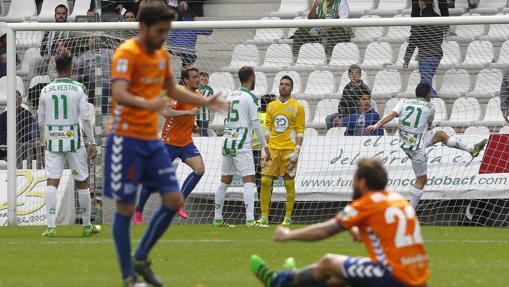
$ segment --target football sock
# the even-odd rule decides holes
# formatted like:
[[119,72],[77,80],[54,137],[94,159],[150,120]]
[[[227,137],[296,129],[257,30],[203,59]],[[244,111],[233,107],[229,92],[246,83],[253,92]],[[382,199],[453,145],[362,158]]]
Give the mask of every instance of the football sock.
[[47,185],[46,188],[46,206],[47,214],[48,228],[54,228],[56,227],[56,223],[57,197],[56,192],[57,194],[57,187],[51,185]]
[[136,207],[136,211],[138,211],[142,212],[144,208],[145,204],[146,204],[150,196],[151,192],[152,191],[144,186],[143,186],[140,192],[137,206]]
[[254,220],[254,201],[256,191],[256,187],[255,183],[254,183],[249,182],[244,184],[244,188],[243,197],[245,205],[246,211],[246,221],[249,221]]
[[199,175],[194,172],[191,172],[187,177],[184,182],[181,189],[183,194],[184,198],[185,199],[189,196],[196,186],[202,177],[202,175]]
[[411,198],[410,202],[413,207],[416,208],[419,202],[421,197],[422,197],[423,191],[423,190],[415,188],[417,187],[412,186],[410,190],[411,194]]
[[260,200],[261,210],[261,215],[266,218],[268,218],[270,202],[271,202],[271,192],[273,180],[272,178],[266,176],[262,176],[262,184]]
[[90,191],[87,187],[87,189],[78,189],[79,205],[80,207],[83,224],[85,226],[90,226],[91,224],[91,200]]
[[225,196],[228,185],[224,184],[225,183],[220,182],[215,194],[214,204],[215,214],[214,219],[217,220],[221,220],[222,218],[222,214]]
[[295,183],[293,178],[291,179],[284,180],[284,183],[286,191],[286,211],[285,216],[289,218],[292,216],[294,206],[295,198]]
[[474,150],[474,146],[473,145],[465,144],[459,137],[455,136],[450,136],[452,137],[449,137],[447,144],[448,147],[459,149],[470,153]]
[[164,233],[169,226],[173,217],[179,209],[168,208],[162,204],[159,208],[153,215],[150,221],[149,225],[142,238],[137,248],[135,255],[135,260],[145,261],[147,260],[148,254],[152,248],[158,240]]
[[134,275],[134,270],[131,263],[130,230],[130,226],[131,216],[126,216],[116,213],[115,214],[112,226],[113,237],[116,249],[117,259],[120,265],[121,270],[122,278],[125,279],[130,276]]

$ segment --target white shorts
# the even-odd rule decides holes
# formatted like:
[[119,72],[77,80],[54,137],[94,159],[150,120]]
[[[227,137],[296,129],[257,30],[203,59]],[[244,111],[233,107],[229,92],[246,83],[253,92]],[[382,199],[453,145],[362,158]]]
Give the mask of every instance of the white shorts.
[[413,169],[416,177],[424,176],[427,175],[427,159],[426,148],[432,145],[432,139],[435,133],[431,131],[428,131],[423,134],[422,139],[422,145],[421,149],[413,151],[414,150],[403,149],[403,150],[411,160]]
[[233,175],[238,174],[242,177],[248,176],[255,175],[255,170],[254,159],[253,155],[252,150],[247,151],[237,151],[236,156],[226,155],[222,155],[221,174],[224,175]]
[[71,170],[73,177],[76,181],[83,181],[87,179],[89,175],[88,170],[87,153],[85,148],[81,147],[75,152],[57,152],[45,151],[45,167],[46,177],[50,179],[61,179],[66,159]]

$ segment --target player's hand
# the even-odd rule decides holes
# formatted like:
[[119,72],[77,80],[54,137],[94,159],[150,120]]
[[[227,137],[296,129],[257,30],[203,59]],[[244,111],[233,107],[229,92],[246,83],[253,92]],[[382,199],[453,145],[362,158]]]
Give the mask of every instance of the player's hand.
[[271,159],[271,155],[270,150],[268,147],[268,146],[264,148],[264,158],[265,160],[269,160]]
[[192,131],[194,133],[199,133],[200,129],[200,127],[198,125],[194,124]]
[[279,226],[275,231],[274,233],[273,240],[277,242],[282,242],[286,241],[290,239],[291,231],[289,228]]
[[226,112],[229,108],[229,102],[221,98],[219,93],[209,98],[207,106],[209,109],[215,112]]
[[96,157],[97,153],[96,145],[94,144],[89,144],[88,149],[88,154],[89,158],[94,159]]
[[198,115],[199,111],[199,110],[198,108],[194,108],[190,110],[189,109],[188,114],[193,116]]
[[350,235],[353,242],[362,242],[362,240],[360,236],[359,228],[356,225],[349,230],[348,231]]
[[373,125],[371,125],[366,128],[368,129],[366,129],[368,133],[371,133],[379,129],[381,127],[377,124]]
[[[166,97],[158,97],[151,99],[147,100],[143,100],[144,104],[143,103],[143,108],[147,109],[151,111],[158,112],[166,106],[167,101]],[[141,97],[140,100],[142,100]]]
[[44,54],[43,56],[43,60],[46,62],[49,62],[51,56],[48,54]]

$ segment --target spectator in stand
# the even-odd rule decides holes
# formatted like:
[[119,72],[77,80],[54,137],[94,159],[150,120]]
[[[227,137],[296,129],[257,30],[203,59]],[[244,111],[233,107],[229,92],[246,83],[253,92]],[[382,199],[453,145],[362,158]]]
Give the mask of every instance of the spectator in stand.
[[[22,106],[22,97],[21,93],[18,89],[16,92],[16,121],[17,161],[19,165],[23,159],[31,161],[31,157],[34,153],[34,149],[39,143],[39,135],[38,126],[35,118],[30,111]],[[7,111],[4,111],[0,116],[0,158],[4,158],[6,156],[7,148],[6,149],[7,141]]]
[[[450,5],[447,0],[425,0],[427,6],[433,7],[433,9],[437,15],[445,17],[449,16],[449,5]],[[421,15],[421,10],[419,3],[422,0],[412,0],[411,18],[412,17],[420,17]]]
[[501,102],[500,104],[501,110],[503,114],[504,119],[508,124],[509,122],[509,70],[504,71],[503,79],[500,94],[500,98]]
[[380,120],[380,116],[371,106],[371,96],[368,89],[364,94],[359,97],[359,108],[357,112],[350,115],[342,118],[341,123],[342,126],[347,128],[345,132],[345,136],[365,136],[384,135],[384,131],[383,127],[380,128],[371,133],[369,133],[366,129],[368,126],[376,124]]
[[[102,15],[108,14],[123,15],[125,12],[125,10],[132,10],[136,9],[138,5],[135,1],[136,0],[102,0],[101,3],[101,11]],[[95,5],[95,1],[91,1],[90,9],[96,9]]]
[[204,16],[203,9],[203,5],[205,1],[206,0],[197,0],[185,1],[181,1],[179,0],[178,3],[179,1],[178,5],[186,10],[190,9],[194,15],[198,17],[202,17]]
[[[208,136],[208,128],[210,120],[210,112],[208,108],[204,106],[202,106],[199,111],[198,115],[196,117],[196,123],[199,128],[199,134],[202,136]],[[202,97],[210,97],[214,95],[214,91],[209,85],[209,75],[205,72],[200,72],[200,84],[199,91]]]
[[[468,5],[468,8],[471,9],[476,9],[480,2],[480,0],[469,0],[467,1]],[[455,8],[455,0],[449,0],[448,2],[449,8]]]
[[132,11],[126,11],[123,16],[123,21],[126,22],[135,22],[136,20],[136,16],[134,12]]
[[[174,30],[170,32],[168,42],[168,46],[170,54],[181,57],[182,63],[182,68],[194,64],[197,58],[195,50],[196,43],[198,35],[208,35],[212,34],[213,30]],[[178,21],[194,21],[194,15],[188,6],[185,10],[183,6],[179,6],[178,13]]]
[[[7,75],[7,49],[6,38],[6,34],[5,34],[0,37],[0,78]],[[20,62],[19,58],[16,54],[16,63],[19,64]]]
[[[306,28],[299,28],[292,37],[293,37],[293,46],[292,48],[294,57],[297,57],[300,48],[303,44],[319,42],[323,44],[325,48],[327,57],[330,57],[333,49],[336,44],[342,42],[350,42],[353,35],[352,30],[348,27],[336,27],[332,28],[316,27],[310,30]],[[308,15],[308,19],[347,19],[349,15],[349,9],[347,0],[313,0],[313,5]]]
[[340,102],[338,106],[338,113],[331,114],[326,117],[326,125],[328,129],[339,126],[341,122],[341,117],[346,117],[356,112],[359,108],[359,97],[365,94],[371,94],[369,87],[363,82],[361,78],[362,72],[361,68],[357,65],[351,65],[348,70],[348,75],[350,82],[345,86]]
[[97,16],[98,16],[96,12],[92,9],[89,9],[87,12],[87,22],[97,22]]
[[[409,41],[404,58],[403,68],[408,70],[408,65],[415,49],[418,48],[418,52],[419,70],[421,78],[421,83],[432,85],[433,78],[443,56],[442,44],[446,27],[441,25],[430,25],[428,26],[412,26]],[[420,16],[418,17],[440,17],[434,10],[432,1],[428,0],[419,0]],[[437,97],[436,91],[433,88],[432,93],[433,97]]]

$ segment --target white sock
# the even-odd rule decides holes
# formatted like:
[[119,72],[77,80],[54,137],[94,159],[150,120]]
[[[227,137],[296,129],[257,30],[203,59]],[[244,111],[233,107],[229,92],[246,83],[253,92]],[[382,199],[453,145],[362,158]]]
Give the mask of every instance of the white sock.
[[459,137],[455,136],[450,136],[452,137],[449,137],[447,144],[448,147],[459,149],[470,153],[474,150],[474,146],[473,145],[465,144]]
[[244,186],[243,198],[244,200],[246,211],[246,221],[249,221],[254,220],[254,199],[256,191],[256,184],[254,183],[245,183]]
[[48,228],[54,228],[56,227],[57,205],[57,187],[51,185],[47,185],[46,188],[46,204],[47,216]]
[[81,214],[82,216],[83,226],[90,226],[91,224],[90,220],[91,216],[91,200],[90,191],[87,187],[87,189],[78,189],[79,203]]
[[422,197],[423,191],[423,190],[415,188],[417,187],[412,186],[410,192],[411,190],[411,198],[410,202],[413,207],[416,208],[419,202],[421,197]]
[[229,186],[223,183],[221,181],[215,193],[215,204],[214,206],[215,210],[215,214],[214,219],[216,220],[220,220],[223,218],[222,215],[223,208],[226,191],[228,187]]

